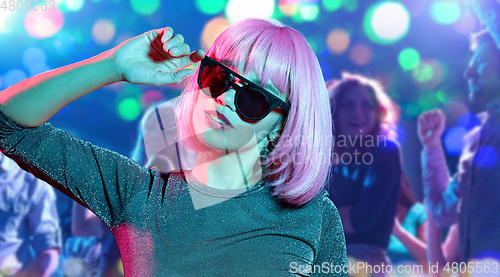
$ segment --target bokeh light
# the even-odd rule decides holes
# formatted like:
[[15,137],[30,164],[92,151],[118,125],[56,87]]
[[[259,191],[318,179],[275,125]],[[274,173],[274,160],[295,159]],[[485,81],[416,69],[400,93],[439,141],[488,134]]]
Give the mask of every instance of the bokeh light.
[[22,56],[23,64],[26,68],[30,68],[32,65],[41,64],[45,64],[46,62],[46,57],[45,52],[41,49],[37,47],[28,47],[23,53],[23,58]]
[[251,1],[243,0],[230,0],[226,6],[225,12],[225,16],[229,19],[230,22],[235,22],[247,18],[270,18],[273,14],[275,6],[275,0],[255,0]]
[[195,0],[195,5],[199,11],[200,10],[203,13],[210,15],[218,14],[219,13],[224,10],[226,4],[226,0]]
[[332,12],[337,10],[342,7],[342,0],[322,0],[322,4],[324,9],[329,12]]
[[279,0],[278,5],[279,10],[284,14],[288,16],[293,16],[297,14],[300,10],[300,0]]
[[131,0],[131,5],[133,10],[138,13],[142,15],[149,15],[157,11],[160,6],[160,0]]
[[216,17],[207,22],[204,28],[203,29],[201,37],[200,44],[207,47],[208,48],[212,45],[216,37],[230,24],[228,20],[226,18],[222,17]]
[[165,101],[165,97],[160,91],[156,90],[149,90],[151,91],[147,91],[142,95],[141,102],[141,107],[144,111],[145,110],[150,106],[153,104]]
[[458,118],[457,122],[457,126],[459,126],[465,128],[466,130],[470,130],[480,125],[480,121],[476,115],[476,114],[468,112],[463,114]]
[[447,103],[449,101],[449,97],[445,92],[441,90],[442,91],[438,91],[436,96],[438,100],[443,103]]
[[139,102],[135,99],[131,98],[126,98],[119,103],[118,108],[118,112],[121,118],[124,120],[128,121],[132,121],[138,118],[141,113],[141,106]]
[[94,24],[92,28],[92,36],[95,42],[100,45],[105,45],[109,43],[113,38],[115,34],[115,26],[111,20],[107,19],[98,19]]
[[5,11],[1,9],[0,10],[0,33],[6,33],[10,31],[11,29],[12,28],[8,26],[9,20],[8,20],[9,18],[13,13],[9,11]]
[[487,145],[483,145],[485,146],[480,146],[474,157],[474,165],[478,167],[491,167],[495,166],[498,160],[498,152],[495,147],[494,147]]
[[25,18],[24,25],[29,35],[33,37],[42,39],[50,37],[54,35],[59,31],[60,31],[63,25],[64,17],[62,13],[56,8],[53,12],[48,10],[43,12],[39,11],[29,11]]
[[467,106],[463,102],[456,100],[451,100],[445,104],[443,108],[444,113],[446,114],[447,120],[450,120],[450,122],[454,122],[456,120],[461,116],[464,114],[469,112],[469,110]]
[[437,22],[441,24],[451,24],[458,20],[461,12],[460,7],[455,1],[436,1],[431,4],[430,11],[432,18]]
[[431,91],[424,90],[419,92],[419,96],[418,103],[420,109],[423,110],[429,110],[437,108],[440,104],[440,102],[435,92]]
[[410,23],[410,17],[405,7],[400,2],[392,2],[383,2],[373,5],[366,13],[364,21],[364,29],[366,34],[371,41],[381,44],[390,44],[396,42],[404,37],[408,31]]
[[27,76],[25,72],[21,70],[17,69],[13,69],[9,71],[8,71],[6,75],[4,76],[3,77],[3,83],[4,87],[9,87],[27,78]]
[[442,82],[443,78],[443,74],[444,74],[442,65],[438,61],[430,59],[423,59],[418,65],[412,72],[412,76],[415,83],[418,87],[426,89],[433,89]]
[[51,69],[46,65],[46,57],[45,52],[41,49],[37,47],[30,47],[23,52],[23,65],[28,69],[31,76],[37,75],[38,74],[47,71]]
[[349,53],[350,58],[355,64],[360,65],[366,65],[372,61],[373,56],[373,52],[372,48],[368,45],[364,44],[355,44],[351,49]]
[[82,9],[84,4],[84,0],[65,0],[64,3],[67,10],[76,12]]
[[420,62],[420,55],[417,50],[416,50],[412,48],[404,48],[400,53],[398,57],[398,61],[400,65],[404,71],[412,70],[416,67],[417,67]]
[[476,29],[477,25],[477,21],[474,16],[470,13],[463,13],[458,20],[453,23],[453,25],[456,31],[462,34],[469,34],[473,32]]
[[62,30],[55,36],[53,42],[53,46],[57,53],[61,55],[67,55],[73,52],[75,48],[76,42],[74,37],[75,33],[70,32],[63,30]]
[[466,134],[467,134],[467,130],[465,128],[461,127],[453,127],[446,130],[444,136],[444,147],[447,154],[451,156],[460,156],[463,148],[464,146],[463,139]]
[[330,31],[327,37],[327,45],[330,52],[331,53],[337,55],[343,54],[347,49],[349,47],[350,41],[350,36],[348,32],[346,30],[342,29],[335,29],[331,31]]
[[357,10],[358,6],[358,0],[343,0],[343,6],[345,10],[349,12],[353,12]]
[[313,21],[317,19],[319,14],[319,8],[317,4],[308,4],[304,5],[301,5],[300,8],[299,13],[300,11],[300,15],[304,21]]

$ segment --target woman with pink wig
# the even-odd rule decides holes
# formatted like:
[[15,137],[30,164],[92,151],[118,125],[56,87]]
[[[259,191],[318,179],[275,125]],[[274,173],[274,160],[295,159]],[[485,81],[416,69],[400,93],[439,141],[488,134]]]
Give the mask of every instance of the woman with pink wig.
[[[92,211],[113,231],[120,249],[126,276],[314,276],[324,274],[346,277],[348,272],[344,234],[338,212],[323,188],[328,175],[332,145],[332,126],[326,87],[316,56],[302,35],[295,30],[272,20],[250,19],[234,23],[221,33],[207,52],[200,50],[191,53],[180,34],[174,36],[171,28],[158,29],[133,38],[110,50],[90,59],[32,77],[2,91],[0,95],[0,147],[5,154],[36,176],[46,181]],[[172,171],[163,175],[158,167],[146,168],[119,154],[77,139],[45,122],[54,114],[70,102],[105,85],[120,81],[132,83],[161,85],[179,82],[190,74],[186,87],[180,98],[177,118],[178,138],[198,155],[192,171]],[[195,71],[185,67],[201,61]]]
[[[391,100],[377,81],[360,75],[344,73],[341,81],[333,82],[328,82],[334,123],[336,128],[335,151],[333,156],[334,166],[332,181],[329,186],[330,197],[338,208],[343,223],[346,239],[348,256],[372,266],[371,271],[383,276],[382,266],[391,265],[386,253],[393,226],[398,205],[398,200],[402,174],[399,147],[397,143],[390,139],[395,137],[393,128],[399,116],[398,108]],[[374,270],[377,265],[379,270]]]

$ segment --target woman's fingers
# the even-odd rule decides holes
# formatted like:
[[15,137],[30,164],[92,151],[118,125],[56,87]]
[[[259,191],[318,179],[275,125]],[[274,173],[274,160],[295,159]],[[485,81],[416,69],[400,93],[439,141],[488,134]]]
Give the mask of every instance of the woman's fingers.
[[173,29],[171,27],[167,27],[162,29],[163,30],[163,34],[161,40],[164,43],[171,39],[171,38],[173,35]]
[[169,52],[171,56],[176,57],[188,54],[190,53],[190,49],[189,45],[185,44],[180,44],[182,45],[175,46],[171,48],[170,48]]
[[179,60],[179,68],[183,68],[191,65],[200,61],[205,57],[205,53],[203,50],[199,49],[199,50],[193,52],[188,55],[185,55],[178,58]]
[[163,50],[164,48],[165,52],[168,52],[172,47],[177,46],[183,43],[184,41],[184,37],[180,34],[176,34],[176,35],[172,37],[164,43]]
[[[179,83],[184,78],[195,73],[192,69],[185,68],[187,69],[182,69],[172,73],[165,72],[161,76],[157,76],[157,80],[153,83],[156,85],[167,84]],[[178,61],[178,68],[183,68],[198,62],[202,60],[205,56],[205,52],[200,49],[189,54],[175,59],[179,60]]]

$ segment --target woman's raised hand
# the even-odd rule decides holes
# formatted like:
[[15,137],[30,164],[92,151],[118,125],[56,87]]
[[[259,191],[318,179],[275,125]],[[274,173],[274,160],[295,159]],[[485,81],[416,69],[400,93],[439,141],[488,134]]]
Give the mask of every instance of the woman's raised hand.
[[183,78],[194,73],[193,69],[184,69],[189,66],[199,61],[204,58],[205,53],[201,50],[190,53],[190,48],[187,44],[183,44],[184,40],[183,36],[179,34],[173,35],[173,29],[169,27],[150,31],[126,41],[109,51],[110,56],[114,63],[116,69],[116,73],[121,80],[136,84],[148,84],[157,85],[172,84],[180,82]]

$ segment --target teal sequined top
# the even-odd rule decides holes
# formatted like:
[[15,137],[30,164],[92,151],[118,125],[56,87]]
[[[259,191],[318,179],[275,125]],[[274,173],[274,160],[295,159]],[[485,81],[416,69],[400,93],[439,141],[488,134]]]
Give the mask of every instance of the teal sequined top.
[[35,128],[28,128],[20,125],[0,112],[0,147],[5,154],[14,160],[24,169],[58,189],[76,201],[92,210],[112,231],[119,246],[126,276],[343,276],[347,277],[347,263],[344,233],[338,211],[325,192],[321,193],[308,203],[299,208],[283,205],[270,195],[271,188],[262,181],[248,190],[238,192],[213,188],[199,183],[190,173],[174,172],[162,175],[157,167],[149,169],[140,166],[132,160],[115,152],[75,138],[58,128],[46,123]]

